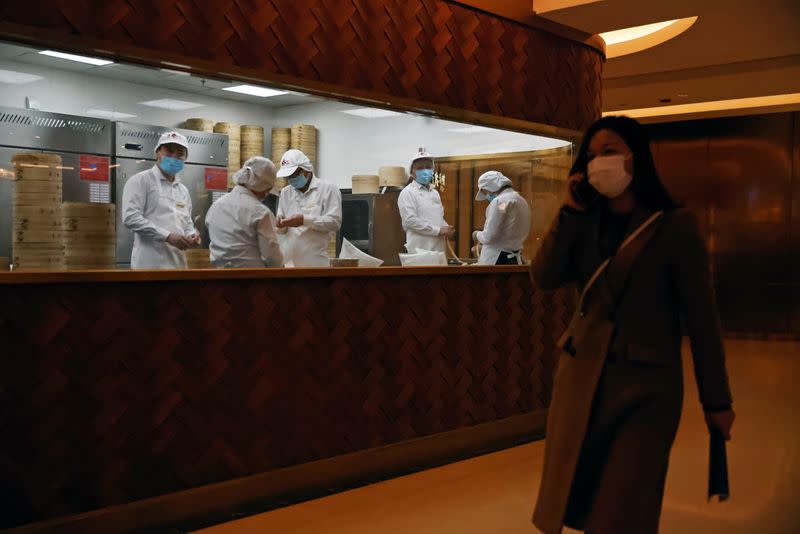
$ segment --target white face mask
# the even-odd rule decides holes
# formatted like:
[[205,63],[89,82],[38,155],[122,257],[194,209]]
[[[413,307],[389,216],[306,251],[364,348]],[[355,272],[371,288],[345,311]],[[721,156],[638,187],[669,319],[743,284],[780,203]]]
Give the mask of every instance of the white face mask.
[[587,168],[588,174],[588,181],[599,193],[608,198],[614,198],[622,194],[627,188],[631,182],[632,176],[626,171],[625,166],[626,155],[613,155],[611,156],[599,156],[590,161]]

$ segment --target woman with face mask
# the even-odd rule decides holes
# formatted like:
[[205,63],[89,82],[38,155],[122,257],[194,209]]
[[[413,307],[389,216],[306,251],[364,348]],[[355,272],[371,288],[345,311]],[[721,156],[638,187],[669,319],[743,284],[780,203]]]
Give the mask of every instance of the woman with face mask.
[[599,120],[587,130],[570,175],[565,201],[531,266],[532,278],[541,289],[554,289],[574,282],[581,292],[575,314],[559,343],[560,353],[548,415],[543,475],[533,521],[546,534],[561,532],[562,525],[596,534],[630,532],[645,534],[657,532],[670,450],[677,430],[682,408],[681,332],[684,321],[691,343],[696,379],[709,431],[729,440],[734,416],[706,247],[693,213],[676,205],[658,178],[644,127],[631,118],[609,116]]
[[282,267],[283,259],[276,233],[276,221],[274,215],[262,202],[274,185],[276,174],[276,168],[270,160],[260,156],[256,156],[247,160],[242,168],[234,174],[233,180],[237,185],[227,194],[212,204],[206,216],[206,224],[209,233],[211,262],[214,267],[236,268]]
[[409,253],[415,253],[418,249],[441,252],[446,252],[446,239],[451,238],[455,233],[455,229],[444,220],[444,210],[439,193],[432,186],[434,167],[434,158],[422,149],[413,157],[410,167],[410,177],[409,182],[398,197],[398,204],[403,228],[406,232],[406,248]]

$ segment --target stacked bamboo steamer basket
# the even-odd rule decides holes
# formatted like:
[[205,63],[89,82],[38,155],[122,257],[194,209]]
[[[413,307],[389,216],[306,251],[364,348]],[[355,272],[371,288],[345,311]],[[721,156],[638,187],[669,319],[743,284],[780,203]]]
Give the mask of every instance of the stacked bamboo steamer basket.
[[116,242],[115,215],[115,205],[106,203],[64,202],[62,206],[62,221],[65,249],[65,265],[68,270],[85,269],[113,269],[115,265]]
[[64,268],[64,249],[61,214],[62,188],[62,161],[59,155],[34,152],[20,152],[11,157],[15,170],[15,185],[12,206],[13,233],[12,239],[14,269],[49,270]]
[[[277,167],[280,168],[280,162],[285,152],[291,148],[291,128],[272,128],[271,133],[271,150],[272,160]],[[288,184],[286,178],[276,178],[275,189],[279,191]]]
[[263,156],[264,152],[264,128],[256,125],[243,125],[241,128],[241,166],[250,158],[256,156]]
[[351,177],[352,183],[352,193],[355,194],[368,193],[377,194],[379,191],[379,175],[355,175]]
[[0,257],[0,272],[2,272],[9,271],[10,267],[10,261],[8,257]]
[[207,269],[211,267],[210,258],[210,251],[206,248],[194,248],[184,251],[187,262],[187,269]]
[[241,153],[241,129],[240,124],[228,122],[219,122],[214,125],[213,132],[228,135],[229,146],[228,163],[228,176],[229,174],[228,185],[230,189],[233,186],[232,177],[234,173],[240,169]]
[[306,125],[300,124],[292,126],[291,131],[291,148],[297,149],[303,152],[310,160],[316,173],[317,169],[317,129],[312,125]]
[[336,232],[331,232],[329,235],[328,251],[328,255],[329,259],[337,258],[336,253],[337,236]]
[[210,133],[214,132],[214,124],[213,120],[201,118],[190,118],[185,121],[184,126],[187,129],[204,132]]
[[408,179],[408,175],[404,167],[396,166],[379,167],[379,183],[380,187],[397,187],[404,188]]

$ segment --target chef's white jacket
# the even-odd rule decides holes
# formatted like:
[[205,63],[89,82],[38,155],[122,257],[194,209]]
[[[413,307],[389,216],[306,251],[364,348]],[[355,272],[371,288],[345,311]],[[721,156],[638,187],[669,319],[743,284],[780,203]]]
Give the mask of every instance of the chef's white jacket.
[[237,184],[234,189],[212,204],[206,216],[205,222],[209,232],[210,244],[210,254],[212,266],[229,268],[256,267],[280,267],[284,264],[276,233],[275,217],[269,209],[246,187]]
[[477,233],[477,240],[483,245],[478,264],[495,265],[501,252],[516,252],[521,251],[530,231],[531,221],[531,210],[526,200],[518,193],[510,188],[506,188],[486,207],[486,221],[483,230]]
[[166,243],[166,238],[172,233],[190,237],[197,233],[191,217],[192,205],[189,191],[177,176],[172,182],[168,182],[159,168],[155,164],[151,169],[138,173],[130,178],[125,185],[123,192],[122,207],[123,212],[122,220],[124,225],[135,233],[131,261],[131,269],[186,269],[186,258],[182,251]]
[[415,253],[417,249],[444,252],[446,247],[445,238],[439,235],[440,228],[448,226],[443,216],[444,211],[440,196],[435,188],[422,185],[415,181],[411,181],[401,192],[398,198],[398,207],[400,212],[403,228],[406,232],[406,247],[409,253]]

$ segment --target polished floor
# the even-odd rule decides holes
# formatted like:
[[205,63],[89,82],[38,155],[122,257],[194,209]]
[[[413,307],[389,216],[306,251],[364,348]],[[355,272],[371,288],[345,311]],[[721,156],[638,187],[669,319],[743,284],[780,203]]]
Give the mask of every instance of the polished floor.
[[[727,340],[729,368],[738,419],[728,449],[732,497],[726,503],[706,503],[708,441],[689,364],[686,368],[686,390],[684,414],[672,454],[661,524],[661,534],[787,534],[800,532],[800,365],[800,343],[739,341]],[[442,533],[476,534],[495,533],[538,533],[529,521],[541,471],[544,442],[537,442],[251,517],[203,530],[204,534],[293,533],[345,533],[349,534]]]

